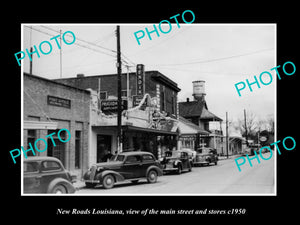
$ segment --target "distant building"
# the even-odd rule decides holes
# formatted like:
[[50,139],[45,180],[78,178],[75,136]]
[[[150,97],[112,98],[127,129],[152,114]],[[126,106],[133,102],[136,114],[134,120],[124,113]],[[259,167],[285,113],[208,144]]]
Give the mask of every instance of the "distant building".
[[201,129],[209,133],[207,134],[200,134],[198,142],[200,145],[195,147],[197,148],[201,146],[211,147],[217,149],[218,153],[221,154],[224,152],[225,145],[224,144],[225,139],[223,133],[221,129],[217,130],[218,129],[210,130],[209,126],[210,122],[219,122],[221,126],[222,119],[217,116],[208,110],[207,104],[205,98],[206,93],[205,92],[205,81],[193,81],[193,91],[194,101],[190,101],[189,97],[185,102],[179,102],[179,115],[196,125]]
[[202,129],[198,126],[194,124],[188,120],[180,116],[179,117],[178,128],[179,134],[178,145],[178,149],[187,148],[194,150],[196,150],[197,146],[199,146],[200,135],[209,135],[209,132]]

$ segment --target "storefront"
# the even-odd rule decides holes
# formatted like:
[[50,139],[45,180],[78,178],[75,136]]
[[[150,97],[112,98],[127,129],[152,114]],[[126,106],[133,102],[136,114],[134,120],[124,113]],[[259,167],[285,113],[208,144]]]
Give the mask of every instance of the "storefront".
[[196,150],[200,147],[207,144],[204,143],[205,139],[205,138],[209,136],[209,132],[202,129],[186,119],[180,116],[179,117],[179,121],[178,126],[179,134],[178,149],[187,148],[194,150]]
[[[37,139],[41,138],[47,141],[47,149],[43,152],[36,152],[36,156],[50,156],[58,158],[68,170],[80,177],[83,172],[88,168],[88,140],[89,130],[90,108],[90,92],[62,84],[43,78],[37,76],[24,73],[23,102],[23,147],[29,149],[29,143],[33,144]],[[64,143],[58,140],[57,133],[62,128],[69,129],[71,136],[70,141]],[[61,131],[60,138],[67,138],[66,133]],[[55,146],[50,137],[45,136],[54,133],[51,137],[54,139]],[[43,149],[40,145],[36,147]],[[30,150],[29,154],[33,155]],[[42,144],[39,141],[38,145]]]
[[[156,158],[160,158],[166,150],[176,149],[177,145],[178,133],[176,132],[171,132],[139,127],[127,125],[123,125],[122,128],[123,137],[122,140],[122,149],[118,150],[123,152],[130,151],[145,151],[150,152],[154,154]],[[114,154],[118,153],[117,144],[117,126],[92,126],[92,138],[91,142],[93,150],[91,152],[95,153],[89,158],[93,160],[89,163],[103,162],[105,158],[105,155],[109,153]]]

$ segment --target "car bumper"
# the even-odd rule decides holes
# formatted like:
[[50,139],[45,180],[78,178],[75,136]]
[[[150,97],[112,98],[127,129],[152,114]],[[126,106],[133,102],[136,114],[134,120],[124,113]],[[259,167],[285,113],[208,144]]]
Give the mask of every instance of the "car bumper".
[[177,171],[179,169],[177,168],[165,168],[164,167],[163,172],[172,171]]
[[98,184],[101,182],[98,180],[87,180],[83,179],[82,181],[86,183],[94,183]]
[[206,164],[210,162],[208,161],[201,161],[199,162],[193,162],[194,165],[201,164]]

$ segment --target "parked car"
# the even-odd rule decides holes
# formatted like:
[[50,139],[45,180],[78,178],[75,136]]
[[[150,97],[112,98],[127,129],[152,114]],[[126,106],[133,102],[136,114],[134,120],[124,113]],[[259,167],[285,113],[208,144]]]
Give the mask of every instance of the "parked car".
[[23,168],[24,174],[23,179],[24,193],[54,193],[58,194],[67,193],[75,193],[75,188],[72,183],[76,182],[76,175],[72,176],[64,167],[59,159],[52,157],[43,157],[35,156],[33,157],[29,157],[23,161]]
[[261,147],[261,145],[257,144],[250,144],[248,145],[250,146],[246,147],[245,154],[246,156],[246,154],[250,156],[255,155],[255,153],[253,152],[259,153],[259,151]]
[[187,153],[188,155],[191,166],[193,167],[193,163],[196,157],[197,153],[196,151],[189,148],[182,148],[181,151],[183,151]]
[[215,149],[206,147],[202,147],[202,148],[197,149],[197,154],[193,163],[193,165],[209,165],[210,163],[214,163],[216,166],[218,161],[217,151]]
[[182,171],[191,171],[192,169],[189,156],[187,152],[185,151],[180,150],[177,150],[173,151],[167,151],[165,156],[162,160],[161,163],[163,166],[163,171],[166,172],[170,172],[174,171],[178,173],[179,174],[181,174]]
[[87,187],[94,187],[98,184],[102,184],[104,188],[108,189],[113,187],[116,182],[120,182],[125,180],[129,180],[133,183],[137,183],[141,179],[146,178],[149,183],[154,183],[157,181],[157,177],[163,175],[159,161],[157,161],[152,153],[139,151],[140,152],[125,152],[117,154],[112,157],[109,162],[95,164],[84,174],[83,178]]

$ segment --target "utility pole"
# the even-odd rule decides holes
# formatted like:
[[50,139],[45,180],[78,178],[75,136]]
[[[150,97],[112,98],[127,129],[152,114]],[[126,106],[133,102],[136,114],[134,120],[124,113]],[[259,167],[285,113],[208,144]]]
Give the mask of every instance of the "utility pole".
[[[32,26],[30,26],[30,47],[32,44]],[[32,75],[32,66],[33,56],[31,61],[30,59],[30,75]],[[33,51],[33,49],[31,46],[30,48],[30,53],[34,52]]]
[[246,144],[247,148],[248,146],[248,134],[247,129],[246,116],[246,111],[244,108],[244,116],[245,130]]
[[61,33],[61,29],[60,31],[60,78],[62,78],[62,46],[61,39],[62,41]]
[[228,150],[229,146],[228,133],[228,114],[226,111],[226,154],[228,159]]
[[121,88],[121,75],[122,71],[121,64],[121,59],[120,40],[120,27],[118,24],[116,29],[117,43],[117,73],[118,71],[117,78],[117,92],[118,102],[117,106],[118,111],[117,118],[117,144],[118,152],[122,152],[122,119],[121,115],[122,111],[122,107]]

